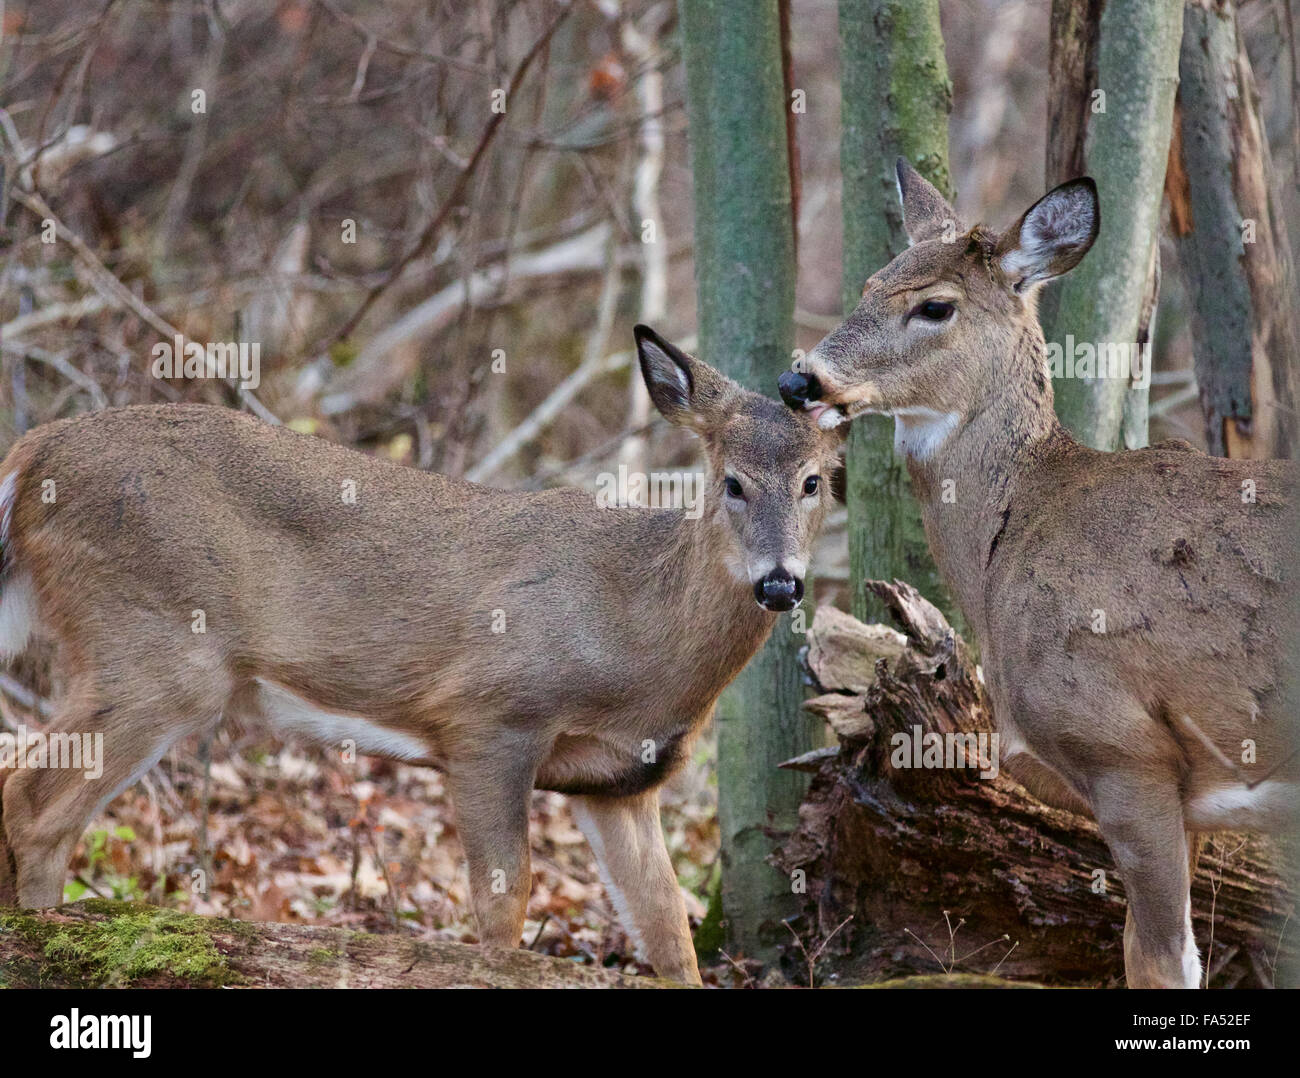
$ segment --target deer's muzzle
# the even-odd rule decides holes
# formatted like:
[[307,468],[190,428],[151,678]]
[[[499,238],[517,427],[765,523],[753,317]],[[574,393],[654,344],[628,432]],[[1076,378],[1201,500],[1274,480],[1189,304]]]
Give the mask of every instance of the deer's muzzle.
[[795,607],[802,599],[804,592],[803,581],[793,575],[783,568],[777,567],[755,582],[754,589],[755,597],[760,606],[773,611],[787,611]]
[[808,403],[818,400],[822,394],[822,388],[815,375],[807,375],[788,369],[779,376],[778,387],[781,398],[792,409],[799,410]]

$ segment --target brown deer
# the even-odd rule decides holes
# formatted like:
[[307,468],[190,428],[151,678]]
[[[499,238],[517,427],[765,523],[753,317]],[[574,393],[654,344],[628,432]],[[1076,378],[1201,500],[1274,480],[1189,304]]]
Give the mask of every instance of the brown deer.
[[659,824],[659,788],[682,763],[719,695],[767,638],[779,614],[800,602],[811,544],[828,507],[839,436],[738,385],[641,326],[636,329],[640,366],[652,399],[666,419],[699,435],[708,461],[702,509],[599,508],[593,493],[573,488],[530,493],[491,489],[392,464],[219,407],[163,405],[105,411],[47,424],[23,437],[0,466],[0,628],[6,653],[17,653],[36,627],[57,642],[68,689],[47,732],[103,733],[103,770],[96,782],[63,768],[1,770],[0,904],[58,905],[70,856],[88,821],[181,738],[210,730],[221,716],[265,722],[278,732],[443,769],[468,863],[472,902],[484,944],[518,946],[531,884],[527,813],[533,788],[567,793],[618,913],[656,972],[685,982],[700,982],[685,907]]
[[1183,442],[1166,442],[1140,451],[1104,453],[1079,445],[1058,423],[1035,300],[1040,286],[1080,262],[1098,233],[1100,211],[1094,182],[1078,179],[1050,191],[1003,234],[963,224],[938,191],[900,159],[897,175],[910,247],[868,280],[857,308],[779,383],[785,401],[829,426],[869,411],[894,415],[896,447],[905,455],[935,561],[978,640],[1008,770],[1051,802],[1083,805],[1095,816],[1121,875],[1129,905],[1123,946],[1128,985],[1197,987],[1201,970],[1190,919],[1189,877],[1195,832],[1219,829],[1278,829],[1294,817],[1298,800],[1295,715],[1284,706],[1291,500],[1295,484],[1283,463],[1210,458]]

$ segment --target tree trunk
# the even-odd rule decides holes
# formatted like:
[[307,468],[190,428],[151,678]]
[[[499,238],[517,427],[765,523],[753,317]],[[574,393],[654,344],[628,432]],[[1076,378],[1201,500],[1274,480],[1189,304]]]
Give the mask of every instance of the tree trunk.
[[[1049,186],[1085,172],[1097,180],[1103,224],[1094,248],[1079,267],[1043,295],[1041,314],[1046,341],[1071,357],[1073,343],[1090,345],[1099,356],[1128,355],[1145,343],[1154,302],[1160,211],[1170,137],[1182,22],[1182,0],[1055,0],[1052,13],[1053,45],[1050,74],[1047,179]],[[1057,415],[1078,439],[1099,449],[1137,448],[1146,443],[1146,384],[1130,381],[1128,370],[1087,374],[1082,377],[1059,377],[1055,383]]]
[[49,911],[0,911],[0,988],[199,987],[368,988],[649,988],[674,986],[656,978],[631,976],[520,950],[490,950],[476,946],[286,923],[260,923],[204,917],[138,904],[91,900]]
[[[658,57],[662,12],[671,12],[671,8],[650,11],[641,27],[626,13],[619,22],[621,46],[639,72],[636,84],[636,120],[640,125],[637,162],[634,175],[631,211],[634,225],[641,230],[641,275],[638,321],[660,329],[668,311],[668,236],[658,234],[665,229],[658,195],[665,154],[665,139],[662,115],[664,108],[664,74]],[[629,377],[629,403],[626,428],[639,432],[651,419],[650,397],[643,378]],[[618,464],[627,466],[629,473],[646,473],[648,440],[643,432],[625,438],[618,451]],[[647,222],[654,232],[646,237]]]
[[1293,456],[1295,435],[1294,365],[1300,355],[1300,317],[1296,303],[1296,284],[1286,227],[1272,192],[1273,167],[1260,115],[1258,91],[1231,0],[1189,0],[1185,9],[1180,64],[1179,133],[1169,159],[1171,220],[1193,311],[1191,325],[1208,450],[1215,455],[1263,459]]
[[[856,306],[866,279],[908,246],[897,194],[895,159],[903,155],[944,194],[950,196],[947,126],[951,100],[937,0],[839,0],[842,129],[841,150],[843,237],[842,303],[846,314]],[[871,576],[912,581],[930,600],[955,617],[955,609],[933,565],[904,463],[893,450],[893,420],[875,416],[858,418],[850,432],[846,458],[851,600],[854,614],[865,620],[879,620],[884,610],[864,583]]]
[[[792,359],[795,262],[780,23],[777,0],[737,4],[728,0],[682,0],[679,5],[694,183],[694,219],[700,349],[704,358],[747,387],[771,395],[778,376]],[[777,770],[780,762],[811,747],[815,726],[800,709],[804,693],[796,656],[800,639],[791,632],[791,619],[782,618],[768,643],[721,698],[717,713],[723,911],[732,957],[771,958],[784,931],[779,921],[794,909],[789,884],[768,863],[774,839],[791,831],[807,784],[803,776]]]
[[[958,760],[909,760],[895,754],[929,734],[993,732],[989,705],[969,652],[938,612],[907,585],[872,583],[904,629],[903,637],[880,626],[864,626],[836,611],[820,611],[809,635],[808,667],[826,693],[807,703],[835,728],[839,744],[788,763],[815,774],[796,832],[776,858],[806,891],[804,915],[794,923],[803,944],[788,955],[792,972],[806,969],[803,955],[828,940],[817,977],[859,981],[945,971],[989,974],[1053,984],[1115,984],[1123,982],[1124,889],[1093,821],[1040,803],[1006,773],[995,773],[996,743],[985,741],[976,767],[962,768]],[[1289,901],[1271,846],[1256,837],[1216,836],[1201,858],[1191,894],[1196,937],[1209,966],[1211,987],[1271,985],[1278,962],[1295,960],[1297,936],[1281,930]]]

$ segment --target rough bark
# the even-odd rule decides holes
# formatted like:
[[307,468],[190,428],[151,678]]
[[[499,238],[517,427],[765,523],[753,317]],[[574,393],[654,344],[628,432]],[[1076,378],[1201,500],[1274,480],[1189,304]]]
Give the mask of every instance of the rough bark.
[[[794,256],[787,118],[777,0],[738,4],[725,0],[681,0],[679,5],[694,186],[694,220],[700,350],[704,357],[745,386],[772,395],[779,373],[790,365],[793,345]],[[804,690],[796,656],[799,639],[791,631],[791,619],[781,619],[769,642],[722,697],[717,712],[723,913],[732,957],[771,958],[785,932],[779,923],[794,907],[788,883],[768,864],[774,838],[792,830],[807,783],[803,776],[777,770],[779,762],[812,746],[815,726],[800,709]]]
[[634,977],[519,950],[493,950],[452,942],[421,941],[399,935],[381,936],[335,928],[205,918],[143,905],[93,900],[38,913],[0,909],[0,988],[175,987],[348,988],[647,988],[676,986],[652,977]]
[[[1048,185],[1085,173],[1097,180],[1103,223],[1096,245],[1078,268],[1044,294],[1041,310],[1046,341],[1066,347],[1068,334],[1081,344],[1134,346],[1141,340],[1143,313],[1151,307],[1150,293],[1172,119],[1182,21],[1182,0],[1111,0],[1099,5],[1082,0],[1055,0],[1052,26],[1070,37],[1054,44],[1049,92]],[[1100,449],[1137,448],[1146,443],[1146,388],[1123,377],[1060,378],[1055,385],[1057,413],[1079,440]]]
[[[907,585],[872,583],[904,629],[906,646],[844,618],[819,615],[810,632],[809,671],[826,692],[808,703],[836,729],[838,745],[789,763],[815,775],[796,832],[777,855],[778,865],[806,888],[804,912],[793,924],[809,953],[828,938],[817,980],[865,981],[950,970],[1059,984],[1122,984],[1123,885],[1092,821],[1038,802],[1006,772],[982,780],[977,769],[896,767],[892,760],[895,734],[993,731],[989,706],[967,647],[932,606]],[[1217,835],[1202,855],[1191,896],[1197,941],[1209,963],[1211,987],[1271,984],[1275,961],[1295,958],[1296,935],[1280,931],[1288,901],[1274,853],[1262,839]],[[795,947],[789,956],[792,973],[804,969],[803,951]]]
[[[936,0],[839,0],[839,22],[842,92],[841,174],[844,247],[842,289],[844,311],[854,309],[867,278],[908,246],[897,194],[895,159],[903,155],[946,195],[952,194],[949,170],[947,124],[952,102]],[[864,584],[869,575],[908,579],[943,610],[955,612],[930,555],[904,463],[893,451],[893,421],[884,417],[863,417],[851,429],[846,456],[851,600],[854,614],[865,620],[879,620],[884,611]]]
[[1097,84],[1097,37],[1103,0],[1053,0],[1050,18],[1048,120],[1046,184],[1050,187],[1083,174],[1086,168],[1086,143],[1089,96]]
[[1271,189],[1273,170],[1259,109],[1259,95],[1231,0],[1189,0],[1185,7],[1180,63],[1177,157],[1171,152],[1169,194],[1173,229],[1193,311],[1191,326],[1208,450],[1215,455],[1254,458],[1290,457],[1295,450],[1294,367],[1300,352],[1300,313],[1295,302],[1296,284],[1286,226]]

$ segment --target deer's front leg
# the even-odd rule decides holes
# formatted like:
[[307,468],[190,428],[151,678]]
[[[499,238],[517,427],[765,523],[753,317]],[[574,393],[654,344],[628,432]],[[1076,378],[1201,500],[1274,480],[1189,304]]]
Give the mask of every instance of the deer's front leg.
[[696,985],[701,983],[682,893],[667,851],[660,822],[658,790],[652,790],[637,796],[624,798],[573,797],[569,803],[576,822],[586,836],[596,858],[601,877],[622,923],[639,951],[660,976]]
[[1130,988],[1198,988],[1201,976],[1201,964],[1193,933],[1190,912],[1189,848],[1183,821],[1179,791],[1173,776],[1114,773],[1103,776],[1094,787],[1093,801],[1097,821],[1119,870],[1128,901],[1124,943],[1126,981]]
[[461,758],[448,762],[447,775],[458,830],[467,859],[471,898],[482,944],[513,949],[520,944],[531,885],[531,869],[528,830],[529,801],[534,779],[534,767],[521,763],[513,753],[505,752]]

